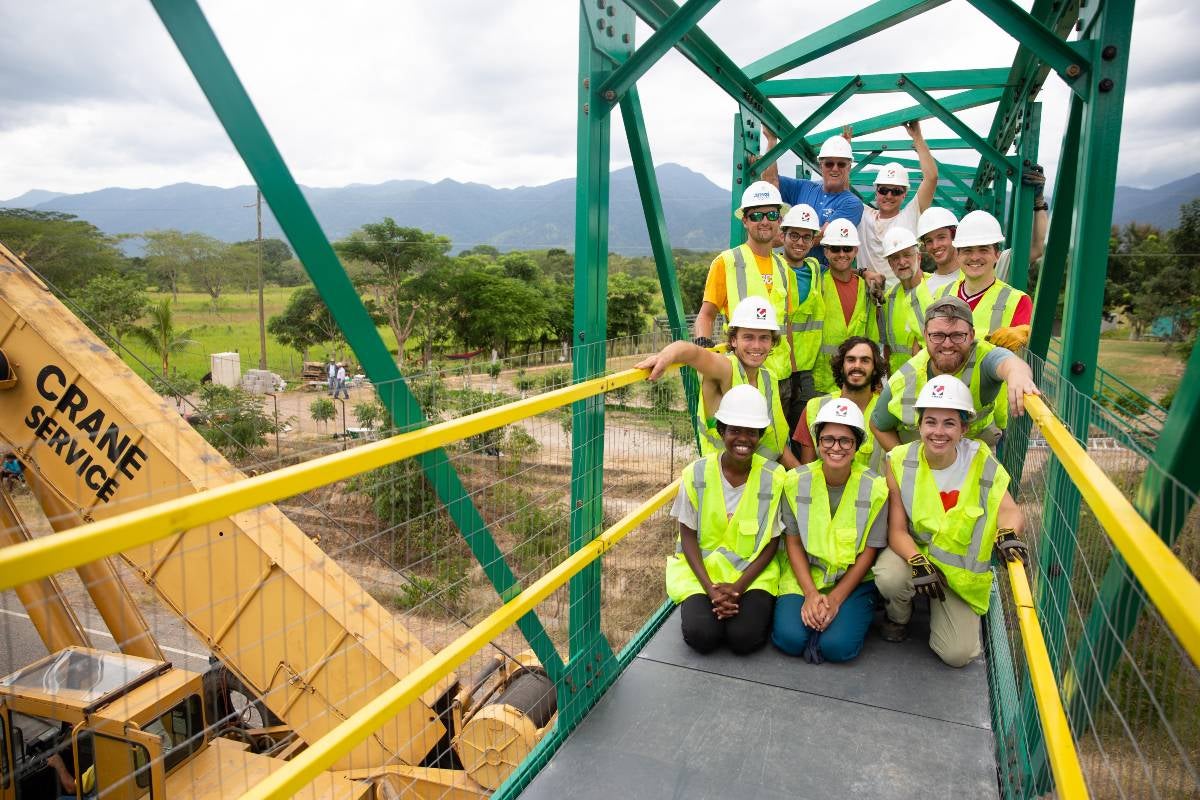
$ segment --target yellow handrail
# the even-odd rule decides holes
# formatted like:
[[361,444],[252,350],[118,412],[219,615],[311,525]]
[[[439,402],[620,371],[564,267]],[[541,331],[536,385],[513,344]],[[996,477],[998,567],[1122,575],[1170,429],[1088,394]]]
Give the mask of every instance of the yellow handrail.
[[1089,797],[1074,741],[1063,707],[1060,694],[1036,612],[1036,606],[1023,564],[1014,562],[1007,565],[1027,665],[1045,741],[1046,751],[1055,783],[1056,795],[1064,800]]
[[648,374],[647,370],[629,369],[501,406],[362,446],[140,509],[0,549],[0,591],[127,550],[269,503],[366,472],[523,419],[642,380]]
[[243,794],[240,800],[262,800],[291,797],[352,749],[385,724],[439,680],[527,613],[559,587],[614,545],[677,494],[679,483],[677,479],[620,520],[605,532],[563,561],[511,600],[411,672],[402,680],[368,703],[281,768]]
[[1026,408],[1093,513],[1146,592],[1151,601],[1195,663],[1200,665],[1200,584],[1049,409],[1040,396],[1026,395]]

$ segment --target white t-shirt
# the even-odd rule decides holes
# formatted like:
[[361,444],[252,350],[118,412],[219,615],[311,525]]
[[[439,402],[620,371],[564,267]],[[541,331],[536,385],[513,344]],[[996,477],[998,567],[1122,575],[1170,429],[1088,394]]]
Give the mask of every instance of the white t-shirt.
[[1012,257],[1012,248],[1007,248],[1000,253],[995,269],[995,277],[999,280],[1007,283],[1011,269]]
[[344,367],[337,367],[336,378],[339,381],[345,381],[347,378],[347,373]]
[[952,273],[944,275],[936,273],[926,274],[924,280],[927,288],[931,295],[935,297],[937,292],[944,287],[960,279],[963,276],[961,270],[956,270]]
[[957,445],[956,460],[949,466],[941,470],[930,468],[939,491],[943,493],[960,490],[965,482],[970,465],[979,447],[979,441],[963,437]]
[[[699,517],[698,510],[681,484],[671,511],[670,515],[690,529],[698,531]],[[742,497],[748,481],[740,486],[734,486],[726,479],[723,470],[719,470],[727,515],[731,517]],[[772,535],[778,536],[783,530],[782,519],[777,514]]]
[[883,275],[887,283],[885,287],[889,290],[899,282],[883,254],[884,250],[883,239],[886,233],[894,224],[915,233],[919,215],[918,205],[914,199],[901,208],[896,216],[884,219],[879,216],[878,210],[868,206],[864,207],[858,231],[861,244],[857,260],[858,266],[871,269]]

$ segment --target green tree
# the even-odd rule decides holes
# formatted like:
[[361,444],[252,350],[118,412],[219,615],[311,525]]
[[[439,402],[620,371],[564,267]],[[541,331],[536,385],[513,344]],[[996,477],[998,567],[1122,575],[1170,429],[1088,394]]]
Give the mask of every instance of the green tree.
[[335,404],[330,398],[322,397],[313,400],[309,405],[310,416],[314,422],[320,423],[324,427],[335,415]]
[[[333,342],[340,355],[344,338],[341,330],[331,312],[315,288],[310,286],[298,289],[291,295],[284,311],[268,320],[267,329],[279,342],[300,352],[302,359],[307,359],[309,349],[319,344]],[[383,318],[372,301],[367,301],[365,305],[368,313],[376,324],[380,324]]]
[[[267,238],[262,241],[263,253],[263,268],[264,282],[284,286],[290,286],[297,285],[296,278],[303,278],[303,269],[297,274],[296,269],[288,264],[293,258],[293,252],[287,243],[277,238]],[[238,242],[233,246],[247,249],[254,256],[256,269],[258,241],[254,239]]]
[[[189,277],[203,289],[203,273],[209,272],[225,245],[211,237],[198,233],[184,233],[176,229],[147,231],[140,236],[145,242],[145,258],[150,276],[157,281],[160,288],[171,291],[173,298],[177,299],[180,286],[184,279]],[[218,287],[217,296],[221,293]]]
[[365,428],[369,428],[373,427],[375,423],[381,419],[383,415],[383,408],[377,403],[369,401],[356,404],[353,410],[354,415],[359,427]]
[[451,245],[448,238],[415,228],[399,226],[392,218],[386,217],[382,222],[365,224],[347,238],[334,244],[335,250],[344,258],[359,261],[369,267],[359,274],[360,284],[371,290],[398,341],[398,353],[402,355],[416,315],[416,310],[410,293],[405,291],[405,282],[414,272],[427,272],[444,262]]
[[677,279],[681,295],[684,314],[694,314],[698,312],[702,303],[704,290],[711,260],[706,261],[690,259],[683,261],[677,261]]
[[117,273],[124,260],[115,239],[104,234],[93,225],[68,214],[20,209],[0,209],[0,242],[52,284],[70,295],[83,288],[94,276]]
[[1135,336],[1140,333],[1141,323],[1136,312],[1137,297],[1143,292],[1148,266],[1153,271],[1154,265],[1148,263],[1147,254],[1157,249],[1157,243],[1162,240],[1162,232],[1150,225],[1129,222],[1124,228],[1112,227],[1110,234],[1110,245],[1105,287],[1104,308],[1110,312],[1128,315],[1133,322]]
[[164,299],[158,303],[150,305],[148,311],[149,321],[148,325],[130,326],[129,334],[144,344],[161,360],[162,375],[165,379],[168,374],[170,357],[197,343],[191,338],[192,330],[176,331],[171,299]]
[[480,268],[468,268],[451,276],[448,284],[449,296],[470,301],[446,303],[443,312],[448,315],[452,329],[465,346],[483,348],[497,347],[507,353],[509,343],[514,340],[530,340],[547,326],[547,307],[545,297],[536,285],[504,275],[502,271],[492,266]]
[[196,426],[199,433],[212,445],[229,458],[252,448],[265,445],[267,434],[275,432],[274,422],[265,412],[260,398],[243,390],[210,383],[200,387],[200,417],[202,421]]
[[[257,287],[257,250],[245,245],[227,245],[210,237],[205,237],[208,241],[196,240],[192,251],[193,255],[186,268],[186,274],[194,290],[207,293],[210,297],[212,310],[216,312],[221,294],[231,286],[240,286],[246,291]],[[197,237],[201,234],[188,234]]]
[[84,317],[84,321],[103,339],[111,343],[113,338],[123,336],[147,311],[148,301],[140,276],[103,273],[91,279],[77,295],[76,299]]
[[632,277],[624,273],[610,273],[608,283],[607,335],[609,339],[636,335],[645,331],[656,299],[657,284],[652,279],[644,277]]

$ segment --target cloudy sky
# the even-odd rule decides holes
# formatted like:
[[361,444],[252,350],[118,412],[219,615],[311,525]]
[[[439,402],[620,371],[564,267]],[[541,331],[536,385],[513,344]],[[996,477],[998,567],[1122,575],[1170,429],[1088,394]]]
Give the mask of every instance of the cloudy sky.
[[[206,0],[201,4],[296,177],[307,186],[333,186],[408,178],[472,181],[507,187],[542,184],[574,173],[574,83],[577,67],[577,5],[569,0],[443,0],[439,2]],[[151,187],[186,181],[227,187],[251,180],[147,0],[47,1],[0,3],[0,28],[6,32],[0,80],[0,199],[35,188],[76,193],[110,186]],[[1200,171],[1200,51],[1193,42],[1200,27],[1200,4],[1175,0],[1138,0],[1118,182],[1148,188]],[[1016,44],[963,0],[952,3],[800,68],[795,77],[1011,65]],[[726,184],[733,103],[683,58],[672,52],[639,83],[655,160],[679,162]],[[726,0],[701,23],[702,28],[742,65],[868,4],[863,0],[834,3]],[[1043,94],[1042,153],[1056,157],[1065,118],[1067,89],[1052,75]],[[867,95],[845,104],[822,128],[910,105],[907,96]],[[963,119],[986,135],[995,106],[964,112]],[[613,166],[628,164],[618,114],[614,116]],[[796,120],[817,106],[818,100],[792,100],[779,103]],[[951,135],[941,124],[926,123],[928,137]],[[944,158],[973,163],[964,152]],[[1052,175],[1055,158],[1042,158]],[[902,138],[900,129],[878,136]]]

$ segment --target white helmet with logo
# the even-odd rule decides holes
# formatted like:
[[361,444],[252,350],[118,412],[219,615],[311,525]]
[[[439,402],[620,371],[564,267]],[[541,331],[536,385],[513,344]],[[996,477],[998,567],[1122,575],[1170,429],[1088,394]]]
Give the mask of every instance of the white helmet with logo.
[[764,429],[770,426],[770,418],[765,398],[756,388],[746,383],[731,388],[723,397],[715,416],[716,420],[727,425],[756,429]]
[[895,162],[889,162],[881,167],[876,173],[873,183],[877,186],[882,184],[909,188],[911,184],[909,179],[908,172],[903,166]]
[[850,399],[838,397],[830,400],[821,407],[812,423],[813,429],[817,426],[824,423],[835,423],[845,425],[857,430],[866,436],[866,425],[864,415],[857,405]]
[[735,210],[734,215],[737,219],[742,219],[745,209],[761,206],[778,206],[781,213],[786,214],[790,207],[784,203],[778,189],[771,183],[764,181],[755,181],[743,193],[740,206]]
[[860,243],[856,225],[845,218],[838,218],[829,222],[821,241],[821,245],[845,245],[859,247]]
[[919,239],[931,232],[946,227],[955,227],[959,224],[958,220],[952,212],[942,207],[932,206],[924,211],[919,217],[916,234]]
[[781,224],[781,228],[796,228],[816,231],[820,231],[820,224],[817,212],[808,204],[797,204],[788,211]]
[[729,321],[730,327],[775,331],[779,330],[776,314],[772,305],[762,297],[752,296],[742,299],[735,308]]
[[853,157],[851,146],[849,142],[842,135],[837,135],[829,138],[824,142],[818,156],[818,161],[831,158],[845,159],[852,161]]
[[939,375],[930,379],[922,388],[916,400],[915,407],[918,411],[931,408],[958,410],[973,416],[975,412],[973,401],[970,390],[961,380],[951,375]]
[[953,245],[957,248],[986,245],[999,245],[1003,243],[1005,238],[999,222],[992,214],[982,210],[976,210],[968,213],[961,220],[955,233]]
[[897,226],[893,226],[886,231],[883,240],[883,255],[887,257],[909,248],[918,246],[918,242],[913,233],[904,228]]

